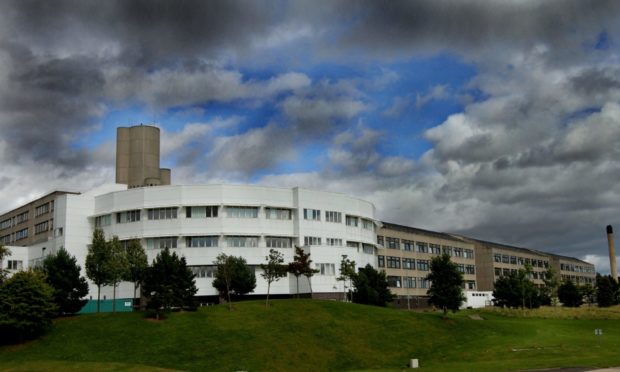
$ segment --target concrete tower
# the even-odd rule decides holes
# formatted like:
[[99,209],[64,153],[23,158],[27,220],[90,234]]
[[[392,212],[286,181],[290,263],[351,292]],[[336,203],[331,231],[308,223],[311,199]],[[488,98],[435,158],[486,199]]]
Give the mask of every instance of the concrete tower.
[[130,188],[147,186],[170,185],[171,179],[171,174],[170,169],[160,168],[160,131],[157,127],[145,125],[125,127],[117,127],[116,170],[116,183],[127,184]]
[[608,244],[610,263],[610,273],[612,277],[615,281],[618,281],[618,277],[616,257],[615,250],[613,233],[613,229],[611,225],[608,225],[606,229],[607,234]]

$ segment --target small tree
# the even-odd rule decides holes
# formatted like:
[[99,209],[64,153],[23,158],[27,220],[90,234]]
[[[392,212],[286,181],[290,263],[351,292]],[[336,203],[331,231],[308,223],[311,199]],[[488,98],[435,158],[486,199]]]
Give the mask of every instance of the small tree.
[[589,283],[579,287],[580,292],[588,306],[591,306],[596,300],[596,291],[594,287],[590,284]]
[[270,287],[271,283],[279,280],[287,275],[286,267],[284,264],[284,257],[282,253],[277,251],[273,249],[270,249],[269,254],[266,258],[267,264],[261,264],[260,266],[262,270],[261,276],[266,280],[268,284],[268,288],[266,302],[266,307],[268,307],[269,303]]
[[85,265],[87,277],[97,286],[97,312],[100,312],[100,292],[101,286],[110,283],[112,279],[112,276],[110,270],[110,262],[111,258],[110,245],[106,243],[102,229],[96,229],[93,234],[92,242],[88,249],[88,253],[86,257]]
[[5,245],[0,244],[0,284],[3,282],[6,275],[4,268],[3,262],[5,257],[11,256],[11,252],[8,247],[3,246]]
[[583,297],[579,289],[573,282],[569,280],[560,285],[558,289],[558,295],[559,299],[565,307],[579,307],[583,302]]
[[385,272],[375,270],[371,265],[367,265],[363,268],[360,268],[357,274],[353,278],[353,285],[355,289],[353,300],[356,303],[373,305],[378,306],[386,306],[386,303],[393,301],[393,296],[389,289]]
[[46,281],[54,290],[54,300],[57,306],[58,315],[67,314],[74,314],[80,311],[87,301],[84,297],[88,295],[88,284],[85,278],[80,276],[80,268],[75,257],[71,255],[62,247],[57,253],[47,256],[43,262],[42,269],[45,274]]
[[604,276],[597,274],[596,279],[596,292],[597,302],[599,307],[608,307],[614,305],[618,303],[618,299],[619,287],[617,282],[610,275]]
[[193,297],[197,291],[194,280],[195,276],[187,266],[186,261],[184,257],[178,257],[175,252],[171,253],[168,247],[166,248],[157,255],[152,264],[147,270],[144,280],[143,287],[144,294],[148,300],[147,307],[155,310],[157,319],[159,319],[161,310],[168,312],[172,307],[194,307],[194,301]]
[[148,266],[148,262],[147,255],[139,240],[137,239],[132,239],[128,244],[126,253],[128,268],[124,279],[127,281],[133,282],[134,288],[133,298],[136,298],[137,289],[143,282]]
[[355,269],[356,269],[356,265],[355,261],[353,261],[347,258],[347,255],[342,255],[342,259],[340,265],[340,276],[335,279],[343,282],[343,300],[346,300],[346,290],[345,288],[347,280],[349,283],[349,300],[352,301],[352,281],[356,274]]
[[319,270],[312,269],[311,266],[312,260],[310,260],[310,253],[305,253],[302,247],[296,246],[295,251],[294,260],[288,264],[288,268],[287,271],[292,274],[296,277],[297,297],[299,299],[299,277],[303,275],[307,277],[310,288],[310,292],[312,293],[310,278]]
[[212,284],[217,290],[227,298],[230,310],[232,308],[231,297],[233,294],[239,296],[253,291],[256,286],[256,278],[254,274],[247,265],[246,260],[241,257],[230,256],[223,254],[219,254],[214,262],[217,267],[215,278]]
[[544,272],[543,277],[544,286],[541,290],[541,300],[544,305],[550,305],[557,302],[558,290],[559,285],[560,287],[560,279],[555,270],[551,266]]
[[45,275],[39,271],[28,270],[17,272],[0,286],[0,340],[7,342],[18,342],[35,337],[44,332],[52,324],[52,318],[56,312],[56,306],[53,299],[54,289],[45,282]]
[[127,277],[129,270],[128,262],[126,253],[119,241],[118,237],[114,236],[112,240],[107,242],[110,255],[108,263],[109,280],[106,284],[113,286],[113,296],[112,311],[115,312],[116,308],[116,289],[120,282]]
[[454,312],[458,311],[461,305],[465,300],[462,287],[464,283],[463,274],[459,271],[457,266],[450,258],[449,254],[445,254],[431,258],[430,272],[425,279],[431,281],[431,286],[428,291],[429,299],[429,303],[443,309],[444,317],[449,309]]
[[520,269],[516,272],[511,272],[511,275],[501,277],[495,282],[493,294],[495,306],[505,307],[523,307],[534,308],[540,306],[540,296],[536,287],[528,278],[529,269]]

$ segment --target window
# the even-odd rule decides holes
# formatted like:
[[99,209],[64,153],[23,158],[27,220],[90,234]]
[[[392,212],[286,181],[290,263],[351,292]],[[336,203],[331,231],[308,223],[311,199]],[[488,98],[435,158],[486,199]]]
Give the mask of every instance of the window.
[[385,256],[379,255],[377,257],[378,263],[378,267],[385,267]]
[[387,247],[389,249],[400,249],[400,243],[399,239],[396,238],[386,237]]
[[140,210],[131,210],[133,211],[129,211],[121,212],[116,214],[117,218],[117,223],[126,223],[140,221]]
[[474,250],[470,249],[464,249],[464,257],[468,259],[474,259]]
[[106,214],[108,215],[104,215],[95,217],[95,227],[98,228],[111,225],[111,214]]
[[375,248],[373,245],[369,244],[363,244],[363,253],[370,254],[375,254]]
[[227,246],[230,247],[258,247],[258,236],[227,236],[226,238]]
[[475,274],[475,266],[473,265],[466,265],[465,269],[466,274]]
[[320,210],[312,209],[304,209],[304,219],[309,220],[321,221],[320,220]]
[[24,222],[28,220],[29,211],[25,211],[25,212],[18,214],[15,218],[15,224],[19,224]]
[[429,260],[422,260],[418,259],[417,262],[417,269],[420,271],[429,271]]
[[10,234],[0,237],[0,244],[5,245],[6,245],[10,244],[11,240],[11,235]]
[[517,260],[518,265],[524,265],[524,258],[522,257],[518,257]]
[[319,270],[318,275],[333,276],[335,275],[335,264],[331,263],[316,263],[315,266],[316,269]]
[[401,262],[399,257],[387,256],[387,267],[390,268],[400,268],[401,266]]
[[411,270],[415,270],[415,260],[410,258],[404,258],[402,259],[403,269]]
[[455,247],[453,248],[454,256],[455,257],[463,257],[463,249],[461,248]]
[[148,217],[148,220],[155,220],[176,219],[177,217],[177,208],[175,207],[171,207],[169,208],[162,208],[148,209],[147,213]]
[[49,212],[49,203],[46,203],[42,205],[35,208],[35,217],[36,217]]
[[428,247],[427,243],[421,242],[417,242],[417,252],[420,253],[428,253]]
[[517,260],[516,256],[511,256],[510,259],[510,264],[516,265],[517,264]]
[[328,222],[341,223],[342,221],[340,212],[330,211],[326,211],[325,214],[325,220]]
[[9,269],[7,270],[22,270],[23,266],[23,261],[19,260],[8,260],[7,264],[8,264],[7,268]]
[[269,248],[290,248],[292,245],[292,240],[291,238],[283,237],[267,237],[265,238],[266,242],[266,246]]
[[416,288],[416,278],[414,277],[403,277],[403,287],[406,288]]
[[413,241],[405,240],[402,241],[403,245],[403,250],[406,251],[413,251],[414,243]]
[[358,218],[353,216],[348,216],[347,214],[346,219],[346,225],[349,226],[357,227],[358,225]]
[[444,254],[448,254],[450,256],[454,255],[453,254],[452,247],[448,246],[443,246],[442,249],[443,247],[443,252]]
[[373,221],[366,219],[362,219],[362,225],[363,229],[374,231],[374,225]]
[[329,246],[342,246],[342,239],[332,238],[326,238],[326,244]]
[[504,268],[502,270],[502,276],[509,276],[510,274],[510,269]]
[[39,234],[48,231],[49,227],[48,221],[44,221],[35,225],[35,234]]
[[26,228],[21,230],[20,230],[15,233],[15,241],[23,239],[28,237],[28,228]]
[[457,271],[459,271],[461,273],[465,273],[465,265],[463,264],[459,264],[455,265],[457,266]]
[[476,286],[475,281],[468,281],[464,284],[466,284],[466,289],[471,290],[475,290],[476,288]]
[[146,241],[147,249],[151,250],[154,249],[161,249],[168,248],[172,249],[177,248],[177,237],[162,237],[160,238],[147,238]]
[[359,248],[359,243],[357,242],[347,241],[346,244],[347,247],[354,248]]
[[384,243],[384,237],[379,235],[377,235],[377,244],[378,244],[382,246],[386,245]]
[[267,207],[269,208],[265,208],[266,218],[269,219],[286,220],[290,220],[292,214],[290,209],[277,208],[273,208]]
[[418,288],[427,289],[430,287],[430,281],[425,278],[426,277],[423,277],[419,278],[420,287]]
[[502,263],[508,264],[509,262],[509,256],[507,255],[502,255]]
[[319,237],[315,237],[305,236],[304,239],[304,245],[308,246],[317,245],[321,245],[321,238]]
[[496,276],[501,276],[502,274],[502,272],[501,268],[494,268],[495,277]]
[[185,208],[186,212],[186,218],[214,218],[218,217],[218,206],[197,206],[193,207],[189,206]]
[[441,255],[441,250],[440,245],[434,244],[429,244],[429,250],[431,254]]
[[230,206],[226,207],[227,217],[232,218],[258,218],[258,207],[233,207]]
[[6,229],[11,227],[11,220],[10,218],[5,220],[1,222],[0,223],[0,230]]
[[186,237],[186,246],[191,248],[200,247],[218,247],[218,236],[194,236],[192,237]]
[[494,254],[494,261],[498,263],[502,262],[501,261],[501,254]]
[[387,276],[387,280],[388,284],[389,287],[400,288],[401,288],[401,277],[399,276]]
[[192,272],[192,273],[196,275],[196,278],[214,278],[216,274],[217,270],[217,266],[211,265],[206,265],[202,266],[188,266],[188,267]]
[[525,258],[525,265],[530,265],[531,263],[531,262],[530,258]]

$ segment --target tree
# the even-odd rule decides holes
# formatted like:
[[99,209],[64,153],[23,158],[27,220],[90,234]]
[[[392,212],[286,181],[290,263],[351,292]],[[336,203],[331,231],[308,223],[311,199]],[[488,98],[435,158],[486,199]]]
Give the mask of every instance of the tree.
[[124,280],[133,282],[134,286],[134,291],[133,298],[136,298],[137,289],[143,282],[148,266],[148,260],[147,255],[139,240],[137,239],[133,239],[129,241],[126,251],[126,253],[128,268]]
[[353,286],[355,289],[352,302],[385,307],[387,302],[391,302],[393,300],[393,296],[388,287],[387,278],[385,272],[375,270],[371,265],[367,265],[363,268],[360,268],[358,272],[353,278]]
[[502,276],[495,282],[493,294],[494,298],[494,302],[496,306],[509,307],[535,308],[540,306],[541,301],[540,296],[536,287],[528,278],[531,268],[526,265],[526,269],[521,269],[506,276]]
[[92,242],[88,249],[88,253],[86,257],[85,265],[87,277],[96,285],[98,290],[97,297],[97,312],[100,312],[100,290],[102,285],[106,285],[111,282],[112,278],[110,270],[110,262],[111,258],[110,245],[106,243],[102,229],[96,229],[93,234]]
[[271,283],[277,281],[281,278],[287,275],[286,267],[284,264],[284,257],[282,253],[277,251],[273,249],[270,249],[269,254],[266,258],[267,264],[261,264],[260,266],[262,270],[261,276],[266,280],[268,284],[268,288],[266,302],[266,307],[270,306],[268,302],[269,301],[270,287]]
[[18,342],[35,337],[42,333],[51,325],[56,309],[53,298],[54,289],[45,282],[45,275],[40,271],[29,270],[17,272],[0,286],[0,340],[7,342]]
[[287,271],[292,274],[296,277],[296,288],[297,298],[299,298],[299,277],[302,275],[307,277],[310,288],[310,292],[312,293],[310,278],[319,270],[312,269],[311,266],[312,260],[310,260],[310,253],[305,253],[301,247],[296,246],[295,251],[294,260],[288,264],[288,268]]
[[110,259],[108,262],[109,280],[106,284],[113,286],[113,294],[112,311],[115,312],[116,308],[116,289],[120,282],[126,277],[129,270],[126,253],[119,240],[115,235],[112,240],[107,242],[109,247]]
[[196,277],[187,266],[185,258],[177,256],[175,252],[171,253],[169,248],[165,248],[155,258],[151,266],[147,269],[142,288],[144,293],[148,300],[147,307],[156,311],[157,320],[159,319],[161,310],[168,312],[174,307],[186,307],[190,308],[194,307],[194,301],[193,297],[197,291],[194,278]]
[[585,300],[585,301],[588,305],[589,306],[596,301],[596,289],[589,283],[588,283],[578,288],[579,289],[581,294]]
[[80,311],[87,301],[84,297],[88,295],[89,288],[86,279],[80,276],[80,268],[75,257],[71,255],[62,247],[57,253],[47,256],[43,262],[42,269],[45,274],[46,281],[54,290],[54,301],[57,306],[57,315],[74,314]]
[[557,294],[558,288],[560,284],[560,279],[555,270],[551,266],[544,272],[543,277],[544,286],[541,290],[541,300],[544,305],[550,305],[556,301],[557,301]]
[[462,303],[466,300],[463,294],[463,283],[464,285],[463,274],[458,269],[457,265],[451,261],[449,254],[445,254],[431,258],[430,272],[425,279],[431,281],[431,286],[428,291],[429,299],[429,303],[442,309],[445,317],[449,309],[454,312],[458,311]]
[[[342,255],[340,266],[340,276],[335,279],[339,281],[343,281],[343,300],[346,300],[346,284],[347,280],[349,283],[349,291],[350,297],[352,297],[352,281],[356,274],[355,269],[356,269],[356,265],[355,261],[348,259],[347,255]],[[350,302],[353,298],[349,298]]]
[[573,282],[569,280],[560,285],[558,289],[558,296],[561,303],[566,307],[579,307],[583,302],[583,297],[579,289]]
[[599,307],[608,307],[613,305],[618,304],[619,285],[610,275],[604,276],[597,274],[596,279],[596,292],[597,302]]
[[4,258],[10,256],[11,252],[8,247],[3,246],[5,245],[0,244],[0,284],[3,282],[6,274],[4,268],[3,270],[4,265],[3,264]]
[[256,286],[256,278],[254,274],[247,264],[245,259],[242,257],[229,256],[225,254],[219,254],[214,262],[217,267],[214,280],[212,284],[217,290],[227,298],[230,310],[232,309],[231,296],[234,295],[240,296],[253,291]]

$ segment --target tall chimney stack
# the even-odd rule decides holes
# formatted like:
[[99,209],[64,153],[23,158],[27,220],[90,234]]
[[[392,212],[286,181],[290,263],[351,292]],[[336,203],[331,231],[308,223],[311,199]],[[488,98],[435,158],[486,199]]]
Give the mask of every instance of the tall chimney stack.
[[612,277],[615,281],[618,281],[618,277],[616,257],[615,250],[613,235],[613,229],[611,225],[608,225],[606,229],[607,233],[608,246],[609,250],[610,266],[610,273]]

